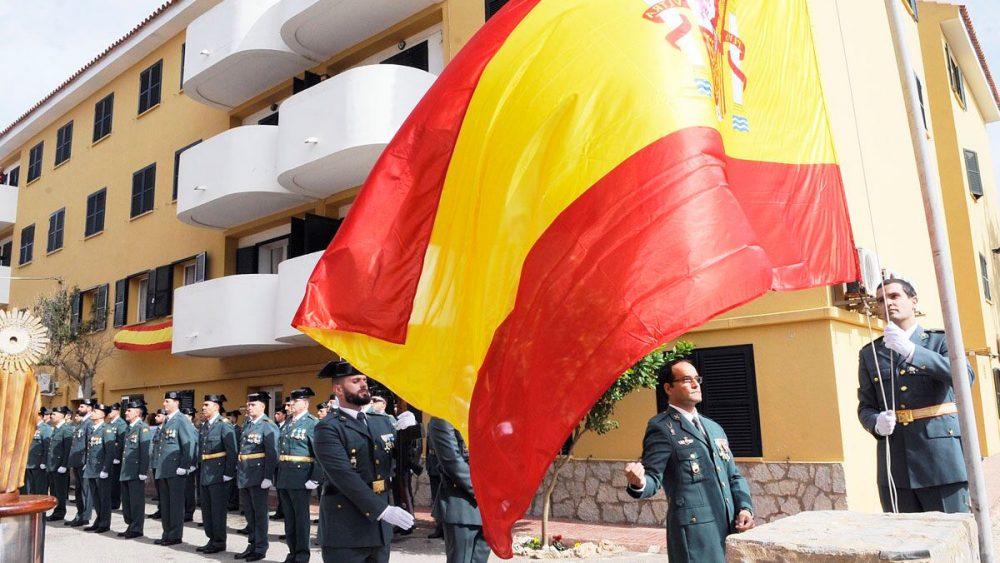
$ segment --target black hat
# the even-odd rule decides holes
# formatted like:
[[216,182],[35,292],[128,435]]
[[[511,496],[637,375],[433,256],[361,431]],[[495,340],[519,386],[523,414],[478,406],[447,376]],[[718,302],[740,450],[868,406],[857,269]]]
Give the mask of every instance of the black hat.
[[256,392],[252,392],[247,395],[247,401],[250,402],[257,401],[266,403],[270,401],[271,398],[268,392],[264,391],[258,391]]
[[145,402],[140,399],[132,399],[126,402],[126,408],[131,409],[138,409],[145,410]]
[[209,402],[216,402],[221,409],[224,403],[227,399],[224,394],[206,394],[203,400]]
[[122,404],[120,403],[115,403],[109,406],[112,410],[116,410],[121,411],[122,407]]
[[336,378],[355,375],[364,375],[350,363],[344,360],[330,362],[322,368],[317,377],[320,378]]
[[41,407],[38,413],[41,416],[45,416],[51,413],[49,411],[46,407]]
[[87,406],[93,408],[95,408],[98,403],[95,400],[91,399],[86,399],[81,402],[82,407],[83,406]]
[[177,391],[169,391],[165,393],[164,398],[167,399],[171,399],[179,401],[181,400],[181,392]]
[[301,388],[295,389],[290,392],[289,397],[290,400],[303,399],[316,396],[314,392],[311,388],[307,387],[303,387]]
[[193,416],[194,414],[194,409],[190,407],[182,407],[180,410],[181,413],[188,416]]
[[157,415],[166,415],[166,411],[164,409],[160,408],[154,413]]
[[103,412],[104,414],[108,414],[111,410],[111,407],[108,405],[98,403],[94,405],[94,410],[99,410]]
[[58,412],[64,415],[69,415],[71,412],[69,408],[65,406],[61,406],[53,409],[52,412],[54,413]]

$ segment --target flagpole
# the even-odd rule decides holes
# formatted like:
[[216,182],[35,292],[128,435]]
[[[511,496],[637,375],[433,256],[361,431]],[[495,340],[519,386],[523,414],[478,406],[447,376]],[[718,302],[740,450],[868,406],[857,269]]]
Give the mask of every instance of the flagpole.
[[968,475],[972,508],[978,527],[980,558],[985,563],[993,563],[992,534],[985,483],[982,471],[981,456],[971,391],[966,368],[967,362],[958,311],[948,236],[943,215],[943,201],[939,178],[931,166],[932,155],[929,149],[921,115],[921,110],[915,85],[915,71],[905,39],[901,0],[885,0],[894,44],[899,64],[897,65],[902,86],[925,211],[949,351],[950,368],[962,437],[964,459]]

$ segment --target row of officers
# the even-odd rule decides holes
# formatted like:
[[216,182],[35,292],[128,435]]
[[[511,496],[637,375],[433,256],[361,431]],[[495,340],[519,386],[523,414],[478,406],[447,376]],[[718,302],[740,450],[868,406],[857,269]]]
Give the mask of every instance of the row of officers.
[[[199,429],[180,410],[181,393],[167,391],[153,429],[144,422],[147,406],[142,400],[111,406],[85,400],[78,408],[78,424],[73,425],[67,406],[39,415],[38,427],[30,452],[23,493],[54,495],[58,504],[47,521],[65,520],[71,472],[77,482],[76,517],[63,523],[95,533],[110,532],[111,511],[120,505],[127,529],[117,534],[125,539],[144,536],[145,482],[154,478],[164,533],[154,543],[169,546],[181,543],[185,520],[190,521],[192,475],[197,477],[206,544],[196,550],[209,555],[227,550],[226,520],[234,484],[247,524],[248,546],[234,558],[257,562],[268,553],[268,490],[277,488],[288,550],[286,562],[310,561],[310,497],[316,491],[321,495],[318,537],[324,562],[388,562],[394,530],[409,531],[414,523],[406,493],[396,493],[396,506],[388,498],[399,444],[418,438],[423,430],[410,411],[396,418],[369,408],[372,398],[365,375],[341,360],[324,366],[318,377],[332,379],[333,409],[321,404],[322,421],[308,411],[314,393],[308,386],[290,392],[286,419],[280,426],[265,414],[270,397],[265,391],[248,394],[244,425],[233,424],[224,409],[225,395],[205,395],[202,407],[203,421]],[[489,555],[469,475],[468,451],[460,434],[444,420],[432,419],[429,425],[428,463],[435,493],[433,516],[443,527],[448,561],[486,561]]]

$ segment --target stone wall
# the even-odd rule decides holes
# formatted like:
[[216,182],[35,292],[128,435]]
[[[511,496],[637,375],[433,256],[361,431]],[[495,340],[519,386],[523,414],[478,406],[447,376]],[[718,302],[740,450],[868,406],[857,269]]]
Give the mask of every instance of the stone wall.
[[[667,502],[662,492],[652,499],[636,501],[625,492],[624,461],[573,460],[563,471],[552,497],[552,518],[592,522],[631,524],[659,526],[665,521]],[[841,463],[738,462],[741,471],[750,484],[755,507],[755,517],[759,523],[768,522],[808,510],[847,510],[847,503],[844,471]],[[415,502],[421,506],[430,506],[430,488],[425,474],[415,481]],[[537,516],[541,514],[542,500],[540,491],[532,503],[528,515]]]

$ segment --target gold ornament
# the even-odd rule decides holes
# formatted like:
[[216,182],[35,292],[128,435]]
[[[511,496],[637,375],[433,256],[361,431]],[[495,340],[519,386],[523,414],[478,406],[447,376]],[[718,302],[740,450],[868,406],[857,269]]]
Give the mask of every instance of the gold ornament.
[[39,359],[46,350],[49,342],[48,331],[39,319],[26,310],[19,310],[15,309],[9,312],[0,310],[0,369],[7,374],[27,372]]
[[41,405],[38,385],[32,367],[46,350],[49,342],[48,332],[40,320],[27,311],[14,309],[10,311],[0,311],[0,403],[0,496],[16,495],[16,491],[23,483],[28,454],[33,436],[36,431],[36,415]]

